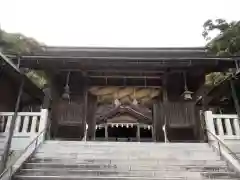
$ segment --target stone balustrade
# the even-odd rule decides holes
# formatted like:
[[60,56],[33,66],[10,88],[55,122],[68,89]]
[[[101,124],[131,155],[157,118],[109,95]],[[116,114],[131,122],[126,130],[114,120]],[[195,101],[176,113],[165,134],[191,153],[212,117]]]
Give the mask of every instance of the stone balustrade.
[[[239,120],[237,114],[213,114],[212,111],[207,111],[206,110],[205,115],[206,128],[214,134],[218,136],[219,136],[220,139],[225,140],[236,140],[240,139],[240,129]],[[212,137],[209,136],[209,139],[212,140]]]
[[[39,112],[19,112],[16,121],[13,138],[12,143],[12,149],[15,150],[22,149],[26,146],[42,131],[43,131],[46,126],[48,114],[48,110],[47,109],[43,109]],[[7,138],[9,131],[10,126],[14,113],[15,112],[0,112],[0,118],[2,119],[3,123],[3,132],[0,133],[2,139],[3,137]]]

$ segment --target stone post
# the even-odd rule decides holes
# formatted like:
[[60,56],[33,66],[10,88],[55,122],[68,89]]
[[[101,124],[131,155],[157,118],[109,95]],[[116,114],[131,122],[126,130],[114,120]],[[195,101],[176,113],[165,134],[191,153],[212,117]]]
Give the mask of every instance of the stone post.
[[[206,111],[205,113],[205,117],[206,129],[212,133],[216,135],[216,132],[214,126],[214,122],[213,118],[212,111]],[[208,133],[207,132],[209,140],[213,140],[214,138],[212,137],[210,137],[212,136]]]

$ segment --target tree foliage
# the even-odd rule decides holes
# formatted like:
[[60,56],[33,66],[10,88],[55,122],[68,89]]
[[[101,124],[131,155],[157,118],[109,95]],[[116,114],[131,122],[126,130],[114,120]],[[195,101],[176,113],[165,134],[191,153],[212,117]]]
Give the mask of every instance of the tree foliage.
[[3,52],[12,53],[16,53],[20,54],[23,53],[27,54],[31,53],[35,51],[39,51],[43,50],[43,45],[36,41],[35,39],[27,37],[19,33],[8,33],[0,29],[0,45]]
[[[203,27],[204,29],[202,34],[203,36],[207,41],[208,42],[206,46],[209,51],[217,55],[218,56],[233,56],[237,55],[240,51],[240,21],[236,21],[228,22],[226,20],[222,19],[217,19],[215,20],[208,20],[204,23]],[[206,76],[206,84],[217,86],[221,81],[223,81],[231,75],[231,73],[218,72],[214,72],[209,74]],[[216,36],[212,36],[213,33]]]
[[[208,20],[204,23],[203,27],[204,29],[202,34],[204,38],[208,41],[207,48],[212,52],[219,56],[233,56],[240,52],[240,21],[233,21],[229,23],[226,20],[222,19],[218,19],[214,20]],[[212,32],[217,32],[217,36],[212,38],[211,35]]]
[[[36,51],[42,51],[44,50],[44,46],[35,40],[35,39],[27,37],[19,33],[8,33],[0,29],[0,50],[8,54],[15,54],[19,55],[24,54],[30,54]],[[25,74],[30,78],[33,83],[37,85],[38,87],[43,88],[43,87],[47,82],[47,78],[44,72],[43,71],[27,70]]]

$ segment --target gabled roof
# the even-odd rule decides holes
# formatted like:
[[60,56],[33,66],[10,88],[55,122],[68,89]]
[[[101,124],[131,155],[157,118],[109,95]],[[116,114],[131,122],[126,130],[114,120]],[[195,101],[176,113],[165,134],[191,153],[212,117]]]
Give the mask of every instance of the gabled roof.
[[[187,47],[183,48],[178,47],[172,48],[124,48],[119,47],[114,48],[106,47],[50,47],[43,47],[43,51],[36,51],[29,54],[21,54],[21,67],[42,68],[67,69],[89,70],[102,69],[118,69],[123,68],[144,70],[147,68],[152,71],[174,67],[187,68],[195,66],[204,68],[208,67],[212,69],[223,68],[229,68],[234,65],[231,57],[219,57],[206,51],[205,47]],[[17,61],[17,56],[13,55],[8,56]]]
[[107,120],[108,119],[112,118],[120,114],[128,114],[132,116],[137,117],[135,118],[139,120],[137,121],[146,124],[150,124],[152,123],[152,119],[151,116],[146,115],[141,112],[137,111],[133,106],[124,105],[120,105],[120,106],[115,107],[108,112],[108,113],[103,115],[103,116],[98,117],[96,121],[97,124],[105,123]]
[[207,53],[206,49],[203,47],[175,47],[153,48],[155,47],[150,48],[150,47],[146,48],[142,47],[143,48],[137,47],[58,47],[48,46],[44,48],[44,51],[33,53],[36,55],[47,55],[58,56],[89,57],[122,57],[143,58],[172,57],[187,56],[191,57],[198,56],[209,56],[214,54]]

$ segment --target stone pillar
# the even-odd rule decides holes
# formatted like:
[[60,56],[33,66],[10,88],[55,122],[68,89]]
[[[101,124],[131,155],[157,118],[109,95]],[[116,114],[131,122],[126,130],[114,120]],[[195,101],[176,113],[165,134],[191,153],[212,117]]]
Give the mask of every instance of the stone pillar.
[[105,139],[107,142],[108,138],[108,124],[106,124],[105,127]]
[[141,125],[137,124],[137,131],[136,135],[137,137],[137,141],[140,142],[140,126]]
[[[216,135],[216,131],[215,130],[213,118],[212,113],[211,111],[206,111],[205,114],[205,121],[207,130],[214,134],[215,135]],[[208,133],[207,132],[209,140],[214,140],[214,138]]]

